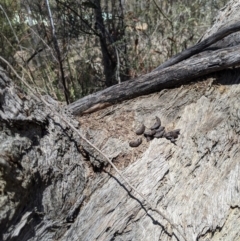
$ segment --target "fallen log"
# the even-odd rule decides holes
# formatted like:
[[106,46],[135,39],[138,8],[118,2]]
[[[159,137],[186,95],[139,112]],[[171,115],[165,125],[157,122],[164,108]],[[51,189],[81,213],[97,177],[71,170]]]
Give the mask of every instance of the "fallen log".
[[185,84],[199,77],[238,65],[240,62],[240,46],[235,46],[212,51],[206,51],[198,55],[192,57],[172,66],[156,71],[147,74],[135,79],[112,86],[106,89],[80,99],[70,104],[67,108],[75,115],[82,115],[80,114],[90,113],[114,104],[121,101],[152,93],[166,88],[170,88],[184,84]]
[[[209,240],[239,241],[240,225],[239,217],[240,183],[239,160],[240,156],[239,147],[240,138],[239,117],[240,83],[238,71],[228,71],[227,77],[221,76],[227,83],[235,83],[224,86],[210,86],[204,85],[196,91],[195,85],[190,88],[186,87],[167,90],[158,95],[151,95],[121,104],[112,112],[95,114],[78,118],[81,125],[55,101],[48,96],[43,97],[37,94],[26,96],[24,92],[16,89],[4,70],[0,68],[0,141],[0,193],[0,240],[10,241],[19,240],[25,241],[34,240],[79,240],[90,241],[95,240],[114,241],[121,240],[204,241]],[[211,53],[212,58],[205,52],[186,61],[185,65],[177,64],[183,68],[179,75],[172,75],[173,81],[179,78],[184,82],[183,75],[190,73],[197,76],[199,72],[193,73],[192,69],[197,68],[201,62],[201,67],[213,72],[217,68],[227,68],[237,62],[239,49],[235,47]],[[169,137],[175,127],[182,130],[175,145],[165,138],[155,138],[148,143],[144,138],[140,146],[133,148],[128,145],[130,140],[137,137],[132,126],[141,122],[150,127],[157,114],[160,118],[153,127],[165,125]],[[163,80],[163,74],[169,73],[175,69],[176,65],[150,75],[154,86],[154,81]],[[237,0],[235,4],[228,5],[234,10],[240,8],[240,4]],[[103,165],[95,167],[97,161]],[[16,74],[18,81],[22,78]],[[132,87],[136,84],[130,81]]]

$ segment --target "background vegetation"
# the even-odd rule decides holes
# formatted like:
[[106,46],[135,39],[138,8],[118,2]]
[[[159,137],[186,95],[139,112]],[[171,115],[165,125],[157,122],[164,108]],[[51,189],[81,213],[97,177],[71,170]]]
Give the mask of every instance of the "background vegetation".
[[194,44],[212,23],[217,12],[226,4],[227,0],[114,0],[0,0],[0,46],[1,56],[11,63],[20,75],[26,79],[33,87],[38,89],[42,94],[48,94],[61,101],[71,102],[86,95],[107,87],[149,72],[173,55]]

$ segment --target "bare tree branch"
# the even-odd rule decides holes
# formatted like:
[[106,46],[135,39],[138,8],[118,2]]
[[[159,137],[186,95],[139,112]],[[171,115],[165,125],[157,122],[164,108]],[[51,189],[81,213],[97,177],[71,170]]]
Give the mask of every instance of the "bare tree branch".
[[240,22],[238,22],[236,23],[221,29],[216,33],[199,43],[193,46],[174,56],[170,59],[152,71],[158,71],[170,66],[171,66],[177,63],[203,51],[209,46],[218,41],[231,34],[240,30]]
[[56,51],[59,64],[60,71],[61,75],[62,82],[64,90],[64,93],[67,104],[69,104],[68,90],[67,90],[65,77],[64,74],[63,66],[61,56],[61,52],[59,47],[58,42],[56,35],[55,30],[53,19],[50,6],[48,0],[45,0],[48,12],[50,22],[52,33],[53,40],[55,49]]

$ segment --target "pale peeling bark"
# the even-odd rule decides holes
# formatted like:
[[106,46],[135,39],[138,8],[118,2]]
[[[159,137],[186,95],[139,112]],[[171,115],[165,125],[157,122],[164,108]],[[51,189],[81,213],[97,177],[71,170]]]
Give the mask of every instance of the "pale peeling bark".
[[[238,241],[240,233],[240,174],[239,121],[240,81],[238,69],[223,71],[201,82],[161,91],[113,105],[94,113],[78,117],[80,124],[79,131],[108,157],[135,188],[147,198],[152,205],[163,212],[170,222],[154,211],[150,210],[143,198],[131,190],[122,177],[118,175],[99,152],[85,142],[55,113],[56,111],[72,125],[78,129],[78,122],[57,103],[48,97],[43,98],[51,105],[52,112],[41,101],[18,91],[0,68],[0,140],[0,189],[1,193],[0,204],[0,240],[80,240],[84,241],[157,240],[169,241],[184,240],[182,233],[188,241],[220,241]],[[175,145],[165,138],[154,139],[148,143],[144,137],[141,146],[131,149],[129,142],[140,137],[135,134],[138,124],[143,123],[148,127],[152,126],[156,116],[160,117],[162,125],[168,130],[180,129],[180,134]]]

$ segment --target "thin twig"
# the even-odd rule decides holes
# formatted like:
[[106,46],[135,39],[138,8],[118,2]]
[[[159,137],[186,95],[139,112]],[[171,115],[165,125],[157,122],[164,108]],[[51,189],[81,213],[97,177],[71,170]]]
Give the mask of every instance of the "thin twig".
[[29,30],[33,32],[42,42],[46,47],[49,52],[48,53],[50,52],[53,58],[57,63],[58,61],[54,54],[52,49],[46,41],[32,28],[29,28]]
[[64,74],[63,66],[62,61],[63,61],[61,57],[61,53],[58,42],[56,35],[55,27],[54,25],[53,18],[49,2],[50,1],[46,0],[45,1],[47,7],[49,18],[50,23],[51,27],[53,41],[59,64],[60,71],[61,75],[62,82],[64,90],[65,100],[66,98],[66,103],[69,104],[69,99],[68,90],[66,84],[66,80]]
[[165,15],[163,11],[158,5],[155,0],[153,0],[153,1],[155,5],[159,11],[168,22],[172,25],[173,24],[172,21],[173,20],[171,20]]

